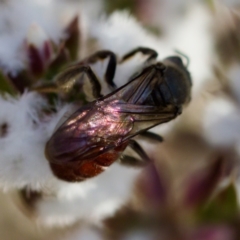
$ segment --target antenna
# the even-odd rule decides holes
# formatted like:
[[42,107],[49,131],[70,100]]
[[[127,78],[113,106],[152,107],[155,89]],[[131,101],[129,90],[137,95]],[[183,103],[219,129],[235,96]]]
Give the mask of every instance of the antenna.
[[187,63],[186,64],[187,69],[190,63],[190,60],[188,56],[182,52],[176,49],[174,51],[178,54],[186,59]]

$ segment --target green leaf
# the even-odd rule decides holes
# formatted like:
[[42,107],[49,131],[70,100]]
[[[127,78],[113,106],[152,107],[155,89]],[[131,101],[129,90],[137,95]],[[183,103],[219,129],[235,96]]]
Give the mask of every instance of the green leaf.
[[0,90],[1,92],[5,92],[10,94],[12,95],[16,94],[16,91],[9,81],[3,74],[4,73],[0,72]]
[[199,212],[200,221],[206,222],[212,222],[216,223],[226,221],[230,221],[236,218],[239,210],[238,205],[236,190],[233,184],[231,184],[216,196],[215,197],[209,204],[202,207]]

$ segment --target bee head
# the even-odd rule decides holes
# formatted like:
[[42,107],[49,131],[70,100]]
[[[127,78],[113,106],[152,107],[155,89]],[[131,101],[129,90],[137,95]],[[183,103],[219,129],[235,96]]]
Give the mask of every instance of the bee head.
[[185,66],[180,56],[171,56],[169,57],[168,57],[163,60],[163,64],[166,66],[165,77],[165,81],[167,82],[171,92],[174,97],[175,95],[175,103],[182,105],[182,104],[187,103],[190,101],[190,95],[192,83],[191,77],[189,72],[188,71],[187,66]]

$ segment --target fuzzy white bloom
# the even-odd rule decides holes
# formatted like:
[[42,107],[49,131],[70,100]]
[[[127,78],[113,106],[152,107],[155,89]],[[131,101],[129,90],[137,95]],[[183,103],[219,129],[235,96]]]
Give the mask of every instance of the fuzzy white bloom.
[[[79,2],[75,1],[70,2],[55,0],[47,0],[43,1],[39,0],[22,0],[20,5],[16,0],[9,0],[0,2],[0,67],[8,72],[16,73],[20,70],[24,69],[25,63],[27,59],[26,53],[24,49],[24,42],[26,38],[26,35],[29,31],[30,26],[33,24],[38,26],[37,31],[30,31],[31,38],[35,37],[34,43],[37,42],[41,44],[41,40],[36,38],[39,36],[39,29],[41,29],[41,36],[45,35],[45,38],[51,39],[55,43],[59,43],[60,40],[66,37],[63,28],[77,15],[81,14],[82,20],[82,26],[84,27],[87,20],[87,15],[97,15],[101,8],[101,1],[83,1]],[[85,31],[87,29],[80,29]]]
[[240,137],[239,133],[240,129],[240,110],[234,105],[232,101],[223,98],[219,98],[211,102],[206,108],[203,121],[205,133],[204,136],[213,144],[217,146],[232,146],[236,141],[240,141]]
[[127,201],[132,192],[135,180],[138,175],[140,170],[119,165],[119,163],[115,163],[103,173],[95,177],[79,183],[61,183],[57,192],[58,194],[57,198],[51,197],[39,202],[36,206],[39,220],[42,223],[50,226],[55,225],[67,225],[81,219],[99,225],[102,219],[108,216],[112,216],[115,212],[118,209]]
[[35,23],[31,25],[28,32],[27,37],[28,42],[34,45],[36,48],[41,49],[43,48],[43,43],[48,40],[48,38],[45,32]]
[[141,26],[137,20],[126,11],[119,12],[114,12],[109,18],[103,17],[93,24],[90,28],[90,34],[97,39],[99,43],[101,48],[111,50],[120,56],[137,47],[142,46],[152,48],[157,51],[161,49],[161,47],[163,51],[168,47],[162,43],[157,37],[155,37]]
[[25,52],[23,46],[25,37],[31,24],[36,23],[41,27],[49,38],[56,42],[58,42],[63,36],[62,27],[59,23],[57,14],[53,14],[51,1],[45,2],[45,4],[41,3],[38,1],[23,0],[21,4],[17,4],[15,0],[10,0],[6,2],[5,1],[0,4],[0,33],[1,31],[0,40],[0,45],[2,46],[0,49],[0,66],[7,71],[15,72],[23,68],[26,60]]
[[46,103],[37,93],[26,93],[17,99],[9,97],[0,97],[0,104],[1,113],[0,118],[0,125],[5,128],[5,132],[0,139],[0,147],[1,151],[0,162],[1,166],[0,173],[0,186],[5,189],[14,187],[21,188],[29,185],[34,188],[38,188],[48,179],[52,177],[52,174],[48,165],[44,157],[44,147],[46,140],[50,135],[51,133],[47,131],[46,127],[40,124],[39,111]]

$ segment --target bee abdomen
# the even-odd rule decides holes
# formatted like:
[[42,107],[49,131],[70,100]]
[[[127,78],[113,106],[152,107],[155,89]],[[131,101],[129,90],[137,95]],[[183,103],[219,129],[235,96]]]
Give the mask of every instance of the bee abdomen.
[[88,178],[94,177],[98,175],[107,169],[108,165],[109,166],[119,158],[122,152],[126,147],[128,145],[124,144],[119,147],[119,149],[115,149],[113,150],[100,155],[96,158],[92,159],[88,159],[80,161],[65,162],[64,164],[60,164],[50,163],[51,168],[55,176],[59,178],[60,179],[71,182],[75,182],[82,181]]

